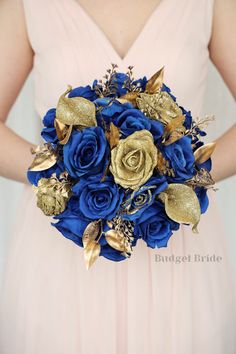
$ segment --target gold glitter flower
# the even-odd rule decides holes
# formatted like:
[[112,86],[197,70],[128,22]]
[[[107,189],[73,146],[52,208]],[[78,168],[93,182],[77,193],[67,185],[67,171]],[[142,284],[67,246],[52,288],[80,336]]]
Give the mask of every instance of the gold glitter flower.
[[125,139],[121,139],[118,144],[111,152],[111,163],[110,170],[114,177],[116,183],[120,185],[125,188],[137,189],[145,183],[152,175],[157,162],[157,149],[154,143],[152,134],[146,130],[142,130],[133,133]]
[[50,216],[57,215],[61,213],[65,210],[66,206],[71,194],[71,191],[69,183],[65,181],[59,181],[54,173],[50,178],[41,178],[38,183],[38,186],[33,188],[36,190],[37,202],[37,206],[42,210],[45,215]]

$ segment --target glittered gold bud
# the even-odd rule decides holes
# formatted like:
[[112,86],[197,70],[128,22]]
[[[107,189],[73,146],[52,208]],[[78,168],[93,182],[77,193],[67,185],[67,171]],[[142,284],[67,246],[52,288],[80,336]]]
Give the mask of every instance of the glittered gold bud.
[[149,131],[145,130],[141,130],[133,133],[125,139],[121,139],[118,144],[115,148],[111,150],[111,161],[110,170],[114,177],[116,183],[120,185],[125,188],[130,188],[134,190],[141,186],[152,176],[154,168],[155,168],[157,159],[157,149],[153,141],[153,136]]
[[72,90],[72,86],[68,86],[68,88],[64,94],[62,94],[57,105],[56,112],[56,119],[60,122],[67,125],[78,125],[82,127],[89,127],[97,125],[95,104],[92,102],[82,97],[75,97],[69,98],[65,95]]
[[67,203],[71,195],[71,191],[69,182],[63,181],[59,181],[54,173],[50,178],[41,178],[38,183],[37,187],[33,187],[36,192],[37,200],[37,206],[42,210],[45,215],[50,216],[57,215],[61,213],[65,210]]
[[164,191],[159,194],[158,197],[164,204],[166,213],[169,217],[171,219],[179,223],[188,223],[193,224],[192,230],[197,233],[197,225],[200,219],[201,211],[199,202],[196,194],[192,188],[186,185],[182,184],[176,184],[172,183],[174,184],[169,184],[168,188]]

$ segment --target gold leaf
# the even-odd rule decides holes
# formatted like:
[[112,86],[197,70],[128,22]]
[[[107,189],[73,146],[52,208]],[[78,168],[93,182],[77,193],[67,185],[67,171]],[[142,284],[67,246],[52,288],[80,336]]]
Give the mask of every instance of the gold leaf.
[[122,104],[129,102],[128,100],[120,97],[121,98],[116,98],[116,102],[117,101]]
[[216,144],[216,142],[212,142],[204,145],[200,147],[194,152],[195,162],[196,164],[200,164],[203,163],[208,160],[214,151]]
[[86,247],[91,240],[96,240],[101,230],[99,229],[101,229],[100,225],[100,221],[98,221],[96,220],[89,223],[85,229],[83,235],[82,240],[84,248],[86,248]]
[[68,88],[64,94],[62,94],[57,105],[56,112],[56,119],[62,123],[69,125],[79,125],[83,127],[97,126],[96,117],[96,108],[94,103],[82,97],[75,97],[69,98],[65,95],[72,90],[72,86],[68,86]]
[[84,254],[86,269],[88,270],[97,259],[99,256],[101,249],[101,247],[99,243],[98,243],[94,240],[90,240],[87,244],[85,248],[84,249]]
[[169,145],[180,139],[182,136],[183,138],[184,133],[186,130],[185,126],[183,124],[185,120],[184,114],[179,116],[173,119],[165,126],[164,133],[164,143],[165,145]]
[[112,122],[110,125],[110,131],[108,132],[106,132],[106,136],[110,145],[111,150],[112,149],[118,145],[119,141],[119,128],[117,128]]
[[199,202],[196,194],[192,188],[186,185],[182,184],[176,184],[172,183],[174,184],[169,184],[168,188],[164,191],[160,193],[158,197],[164,204],[166,213],[169,217],[171,219],[179,223],[187,223],[193,224],[192,230],[197,233],[197,225],[200,219],[201,211]]
[[156,168],[160,175],[166,175],[174,177],[174,170],[171,168],[170,167],[169,161],[165,159],[162,153],[158,148],[157,151],[157,159]]
[[139,94],[139,92],[129,92],[125,94],[120,97],[121,98],[116,100],[120,101],[120,99],[127,101],[125,102],[129,102],[135,107],[137,107],[136,97],[137,98]]
[[56,130],[57,136],[59,140],[63,140],[65,136],[65,133],[67,126],[59,121],[59,120],[55,118],[54,122],[54,126]]
[[46,170],[53,166],[54,166],[57,161],[57,156],[56,152],[52,149],[48,149],[46,146],[48,145],[43,146],[40,151],[40,148],[37,149],[35,153],[36,153],[35,157],[32,163],[29,167],[28,170],[31,171],[41,171]]
[[67,143],[69,140],[73,129],[73,125],[71,125],[67,127],[64,139],[60,141],[60,144],[63,145],[67,144]]
[[113,248],[118,251],[125,252],[130,252],[132,251],[130,245],[126,240],[124,236],[120,231],[114,230],[110,230],[105,233],[105,237],[107,241],[108,244]]
[[164,67],[163,67],[150,78],[147,83],[146,87],[145,92],[149,94],[154,94],[160,92],[161,88],[163,84],[164,71]]
[[69,125],[69,126],[62,123],[57,119],[55,119],[54,124],[59,141],[61,145],[65,145],[68,142],[71,135],[73,129],[73,125]]

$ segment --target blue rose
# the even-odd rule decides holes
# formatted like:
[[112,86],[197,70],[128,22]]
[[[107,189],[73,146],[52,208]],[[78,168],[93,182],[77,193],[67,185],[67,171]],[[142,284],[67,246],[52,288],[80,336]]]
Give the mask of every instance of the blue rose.
[[82,86],[75,88],[70,92],[68,96],[69,98],[76,97],[83,97],[91,101],[94,101],[97,97],[96,93],[94,89],[92,89],[90,85],[88,85],[84,87]]
[[57,109],[53,108],[49,110],[48,110],[46,114],[43,119],[43,123],[45,127],[43,129],[41,133],[41,135],[46,142],[55,143],[59,142],[58,141],[58,138],[56,132],[56,130],[54,126],[54,123],[56,115],[56,110]]
[[132,192],[132,199],[131,197],[131,193],[127,194],[126,198],[126,202],[124,202],[125,207],[129,209],[128,213],[124,214],[122,218],[133,221],[139,218],[143,212],[145,212],[148,207],[155,201],[156,196],[167,188],[168,184],[165,176],[153,176],[137,191]]
[[166,92],[170,95],[172,99],[176,102],[176,97],[171,93],[171,89],[163,83],[161,90],[161,91]]
[[148,81],[145,75],[144,77],[137,80],[133,81],[133,85],[135,85],[137,87],[141,88],[141,92],[144,92],[146,88],[147,81]]
[[146,243],[148,247],[154,248],[158,247],[159,248],[167,246],[168,241],[171,236],[173,232],[171,231],[179,229],[179,224],[168,218],[165,212],[163,204],[160,202],[154,202],[141,216],[136,222],[135,229],[135,234],[143,239]]
[[123,95],[128,92],[127,88],[124,88],[123,86],[126,80],[129,80],[129,78],[126,74],[122,73],[117,73],[113,75],[112,79],[112,83],[114,86],[116,90],[116,95],[117,93],[118,97]]
[[166,157],[170,162],[170,167],[173,168],[175,175],[173,178],[168,178],[170,181],[181,182],[186,180],[192,178],[194,171],[194,161],[195,161],[192,149],[191,142],[191,137],[185,136],[180,139],[174,143],[166,146],[162,147],[164,153]]
[[51,223],[51,225],[55,227],[63,236],[71,240],[83,248],[82,237],[85,229],[88,224],[88,221],[86,221],[78,217],[78,215],[74,214],[68,207],[64,212],[59,215],[52,217],[57,220],[59,221],[56,223]]
[[83,179],[73,186],[72,190],[74,195],[70,200],[70,207],[73,212],[81,216],[82,219],[88,220],[107,219],[109,220],[116,216],[116,214],[123,200],[124,192],[122,188],[115,184],[112,178],[107,177],[104,182],[94,182],[90,179]]
[[103,127],[103,121],[107,124],[109,124],[115,120],[118,116],[126,110],[131,108],[133,107],[131,103],[125,103],[123,104],[116,100],[112,100],[109,98],[101,98],[94,101],[98,109],[97,116],[96,114],[97,121],[99,126]]
[[55,165],[48,169],[41,171],[27,171],[27,177],[30,183],[35,185],[36,187],[38,183],[38,181],[42,178],[50,178],[53,173],[56,173],[56,175],[58,178],[60,174],[66,170],[62,161],[58,161]]
[[147,118],[140,110],[136,109],[132,108],[134,109],[128,109],[124,111],[119,115],[115,117],[114,122],[115,125],[121,129],[121,132],[123,136],[123,138],[125,138],[130,135],[136,131],[145,129],[151,132],[155,140],[159,139],[163,134],[164,130],[163,124],[157,121],[152,120]]
[[75,178],[82,177],[87,177],[93,175],[95,179],[100,179],[105,169],[108,162],[108,156],[109,152],[108,143],[103,130],[99,127],[89,127],[91,128],[86,128],[81,131],[74,131],[68,143],[63,147],[64,161],[65,167],[71,177]]
[[207,194],[207,189],[203,187],[196,187],[195,190],[197,196],[199,201],[201,210],[201,214],[205,213],[208,208],[209,204],[209,200]]
[[107,244],[101,247],[101,251],[100,256],[102,256],[110,260],[115,261],[121,261],[126,259],[126,258],[120,251],[116,250]]

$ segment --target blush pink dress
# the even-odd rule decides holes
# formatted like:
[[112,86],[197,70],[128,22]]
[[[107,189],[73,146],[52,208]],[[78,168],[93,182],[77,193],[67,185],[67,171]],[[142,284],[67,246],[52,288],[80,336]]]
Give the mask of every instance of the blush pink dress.
[[[170,240],[167,249],[149,249],[140,239],[131,258],[122,262],[112,262],[100,257],[88,272],[85,267],[82,249],[62,236],[50,225],[51,219],[47,217],[37,208],[34,194],[30,186],[25,186],[9,250],[1,298],[0,337],[0,354],[224,354],[236,354],[235,331],[235,297],[232,271],[228,255],[226,238],[223,232],[214,192],[209,192],[210,204],[208,212],[202,216],[198,235],[192,234],[191,229],[183,226]],[[208,45],[211,34],[213,5],[213,0],[162,0],[123,59],[119,56],[103,33],[76,0],[24,0],[25,17],[30,41],[35,53],[33,71],[35,83],[35,104],[38,114],[42,117],[49,108],[56,106],[59,95],[64,92],[68,83],[74,87],[91,83],[94,78],[101,78],[111,62],[119,64],[119,71],[124,71],[130,65],[134,65],[135,77],[149,76],[165,65],[165,83],[171,87],[180,104],[191,110],[194,116],[200,113],[204,92],[209,58]],[[177,263],[179,256],[186,256],[185,262]],[[221,257],[216,262],[210,261],[209,256]],[[172,257],[159,261],[159,256]],[[199,256],[205,256],[204,261],[199,261]]]

